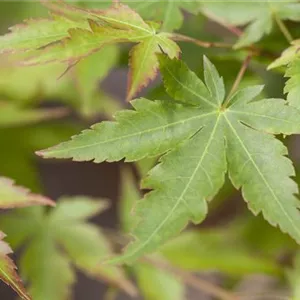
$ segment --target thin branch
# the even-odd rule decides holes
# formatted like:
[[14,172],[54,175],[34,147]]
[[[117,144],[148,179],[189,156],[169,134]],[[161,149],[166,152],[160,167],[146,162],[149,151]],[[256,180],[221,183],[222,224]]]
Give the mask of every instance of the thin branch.
[[243,63],[239,72],[231,89],[223,105],[223,107],[225,107],[227,106],[232,95],[234,94],[238,87],[246,71],[253,56],[253,53],[251,53],[247,55],[247,56],[243,62]]
[[[190,42],[195,44],[198,46],[205,48],[216,48],[233,49],[233,45],[228,43],[216,42],[210,42],[204,41],[197,39],[184,35],[175,33],[172,33],[169,35],[171,39],[175,41],[179,41]],[[253,46],[248,46],[237,50],[251,52],[253,56],[263,56],[273,60],[277,58],[278,58],[278,54],[272,53],[266,50],[258,48],[259,47]],[[160,45],[161,50],[164,54],[165,52]]]
[[288,42],[291,43],[293,40],[293,38],[291,34],[288,29],[284,23],[278,16],[275,12],[273,15],[276,22],[280,30]]
[[221,300],[240,300],[237,296],[203,279],[197,277],[190,273],[177,268],[164,261],[157,259],[147,257],[143,260],[159,269],[168,271],[180,278],[188,285],[198,290],[199,291],[204,292],[208,294]]
[[243,34],[243,31],[239,29],[239,28],[228,23],[222,19],[216,16],[209,11],[205,9],[203,9],[202,12],[206,17],[224,27],[228,30],[235,35],[239,37]]
[[204,41],[187,36],[181,34],[175,33],[173,33],[169,36],[175,41],[181,41],[190,42],[195,44],[201,47],[208,48],[216,47],[217,48],[233,48],[233,46],[232,44],[216,42],[212,42]]

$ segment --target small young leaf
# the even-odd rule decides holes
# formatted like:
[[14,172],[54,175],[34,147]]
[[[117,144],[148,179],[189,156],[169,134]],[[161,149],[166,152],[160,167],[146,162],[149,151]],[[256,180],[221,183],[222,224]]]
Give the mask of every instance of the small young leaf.
[[31,300],[31,298],[27,293],[24,288],[22,283],[21,280],[16,272],[16,267],[12,260],[7,256],[12,253],[12,251],[6,242],[2,241],[5,236],[1,231],[0,233],[0,279],[13,288],[19,295],[23,300]]

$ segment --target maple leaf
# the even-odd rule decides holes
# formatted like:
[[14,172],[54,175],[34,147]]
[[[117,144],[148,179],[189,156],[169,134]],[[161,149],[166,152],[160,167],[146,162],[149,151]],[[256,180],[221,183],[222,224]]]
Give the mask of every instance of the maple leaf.
[[[100,264],[104,258],[112,254],[112,249],[105,237],[96,226],[86,223],[86,219],[90,218],[107,208],[107,201],[93,200],[87,197],[78,196],[71,198],[64,198],[60,199],[55,209],[48,213],[44,210],[39,208],[31,209],[24,209],[2,216],[0,223],[2,228],[7,232],[11,245],[15,248],[26,245],[24,253],[21,257],[20,268],[24,278],[30,282],[30,291],[34,299],[41,299],[54,300],[66,299],[70,293],[70,286],[75,280],[75,273],[72,266],[73,265],[87,274],[91,276],[108,282],[113,285],[122,289],[129,294],[134,295],[136,291],[132,285],[126,278],[124,272],[118,267]],[[35,257],[34,263],[31,257]],[[18,230],[22,227],[22,231]]]
[[213,14],[214,16],[223,20],[233,25],[242,26],[247,25],[247,26],[243,34],[239,39],[235,46],[237,48],[246,47],[262,39],[264,35],[270,34],[273,28],[275,22],[281,22],[281,20],[286,20],[299,21],[300,4],[295,0],[273,1],[256,1],[252,2],[241,0],[233,2],[205,2],[201,3],[203,13]]
[[19,295],[22,299],[26,300],[30,300],[31,298],[27,293],[24,288],[22,283],[17,273],[16,272],[16,267],[14,263],[8,256],[8,255],[12,253],[12,251],[8,244],[3,241],[3,239],[5,236],[1,231],[0,233],[0,279],[13,288]]
[[160,66],[167,92],[177,101],[185,105],[168,102],[167,112],[163,111],[166,103],[158,101],[153,102],[143,99],[131,101],[136,111],[124,111],[116,114],[116,122],[104,122],[96,125],[69,141],[39,153],[44,157],[71,158],[78,161],[92,160],[96,162],[120,160],[124,157],[128,161],[164,154],[159,163],[149,174],[143,182],[143,187],[152,190],[136,207],[136,218],[140,221],[138,226],[133,230],[136,240],[128,246],[126,252],[118,261],[131,261],[146,253],[150,252],[183,229],[189,221],[200,223],[207,214],[207,200],[215,196],[224,183],[224,176],[228,169],[230,180],[237,189],[241,188],[243,196],[253,214],[262,213],[266,220],[273,225],[277,225],[300,243],[300,227],[299,202],[295,195],[298,191],[297,185],[290,177],[295,175],[291,161],[287,157],[287,148],[273,136],[281,133],[287,135],[300,132],[299,111],[281,99],[266,99],[259,101],[251,101],[262,91],[262,86],[249,87],[238,91],[229,100],[224,102],[225,91],[223,81],[214,66],[205,57],[204,62],[205,85],[183,62],[176,59],[172,60],[160,54]]
[[[15,186],[12,180],[4,177],[0,177],[0,208],[8,208],[21,207],[33,205],[55,205],[51,200],[41,196],[29,193],[29,191],[23,187]],[[5,234],[0,231],[0,279],[10,286],[18,293],[21,298],[26,300],[30,300],[31,298],[27,293],[24,288],[21,280],[16,272],[16,267],[12,260],[7,256],[13,252],[6,242],[3,241]]]
[[300,107],[300,96],[299,98],[300,92],[299,86],[300,80],[300,62],[299,51],[300,41],[296,40],[291,43],[292,45],[284,51],[280,57],[270,64],[268,68],[269,70],[277,67],[286,66],[285,78],[286,77],[290,78],[286,82],[284,92],[287,93],[287,101],[293,106],[299,109]]
[[36,194],[32,194],[25,188],[14,185],[14,181],[8,178],[0,177],[0,208],[6,208],[23,207],[33,205],[55,205],[53,201],[45,197]]
[[[112,7],[104,10],[99,10],[85,9],[62,3],[58,5],[54,4],[47,5],[55,14],[65,15],[70,18],[69,14],[74,15],[81,20],[73,23],[75,25],[67,30],[67,35],[50,43],[39,44],[39,48],[29,45],[26,49],[26,53],[20,53],[14,45],[14,39],[10,39],[8,35],[4,42],[0,43],[0,48],[6,51],[14,48],[21,57],[16,56],[15,60],[20,61],[25,65],[30,65],[43,64],[57,61],[62,62],[66,62],[71,65],[76,63],[81,59],[98,51],[104,46],[108,44],[129,42],[138,44],[132,48],[130,55],[130,67],[127,99],[131,99],[133,97],[157,75],[158,65],[156,54],[160,52],[160,47],[172,58],[179,56],[180,49],[176,43],[172,41],[169,34],[164,32],[157,32],[159,25],[153,22],[145,22],[138,13],[127,6],[116,2]],[[89,23],[88,27],[76,25]],[[25,37],[27,32],[22,33]],[[43,35],[43,31],[39,34]]]

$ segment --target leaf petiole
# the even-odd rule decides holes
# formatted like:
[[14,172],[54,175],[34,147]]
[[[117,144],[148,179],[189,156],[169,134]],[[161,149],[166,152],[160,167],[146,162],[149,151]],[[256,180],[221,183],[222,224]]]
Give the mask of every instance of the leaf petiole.
[[232,96],[236,91],[237,90],[240,83],[248,67],[253,56],[253,53],[249,53],[251,54],[248,54],[244,61],[238,74],[230,91],[223,105],[223,107],[226,107],[228,104]]

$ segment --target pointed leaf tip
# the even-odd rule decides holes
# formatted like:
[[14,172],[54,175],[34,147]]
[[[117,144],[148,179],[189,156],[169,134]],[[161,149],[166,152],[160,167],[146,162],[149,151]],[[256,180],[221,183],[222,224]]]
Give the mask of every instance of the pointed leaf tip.
[[15,185],[14,181],[8,178],[4,177],[0,177],[0,207],[5,209],[10,208],[21,207],[25,207],[33,205],[44,205],[55,206],[55,202],[48,198],[41,195],[31,193],[28,189]]

